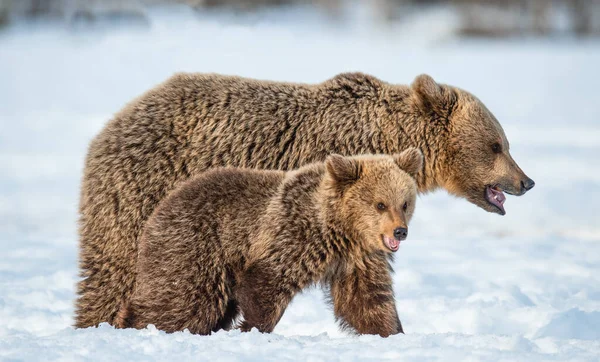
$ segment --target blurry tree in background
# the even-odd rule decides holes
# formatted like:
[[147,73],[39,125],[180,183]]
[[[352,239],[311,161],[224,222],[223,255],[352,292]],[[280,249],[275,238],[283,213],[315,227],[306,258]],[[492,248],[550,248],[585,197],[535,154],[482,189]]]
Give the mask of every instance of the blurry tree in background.
[[311,0],[133,0],[0,0],[0,25],[21,21],[43,20],[60,21],[70,25],[81,26],[103,24],[125,24],[148,26],[149,22],[146,11],[152,7],[177,5],[191,8],[198,12],[227,11],[238,13],[254,12],[266,9],[296,6],[308,7],[336,18],[344,18],[345,9],[352,6],[361,6],[365,9],[370,9],[373,23],[383,24],[400,23],[416,13],[434,9],[445,9],[456,15],[458,19],[457,31],[460,35],[489,37],[524,36],[555,36],[561,34],[574,34],[578,36],[600,36],[600,0]]
[[563,33],[573,33],[583,36],[600,35],[600,1],[596,0],[489,0],[454,0],[461,16],[462,32],[471,35],[492,36],[525,35],[533,34],[542,35],[549,35]]

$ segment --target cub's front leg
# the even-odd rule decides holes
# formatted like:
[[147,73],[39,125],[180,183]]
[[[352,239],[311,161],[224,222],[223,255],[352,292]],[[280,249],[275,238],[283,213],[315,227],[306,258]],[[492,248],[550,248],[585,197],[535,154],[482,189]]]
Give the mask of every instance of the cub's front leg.
[[385,253],[375,253],[363,258],[364,268],[355,267],[349,270],[339,270],[331,279],[330,291],[336,319],[343,328],[350,328],[361,334],[378,334],[383,337],[403,332],[402,326],[398,317],[393,292],[390,266]]

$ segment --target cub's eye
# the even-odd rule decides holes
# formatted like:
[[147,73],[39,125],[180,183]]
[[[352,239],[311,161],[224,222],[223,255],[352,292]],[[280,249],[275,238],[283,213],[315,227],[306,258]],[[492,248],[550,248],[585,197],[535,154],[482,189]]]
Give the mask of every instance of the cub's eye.
[[407,202],[405,202],[402,207],[403,211],[406,211],[408,206]]
[[497,154],[502,152],[502,146],[498,143],[494,143],[492,146],[492,151]]
[[377,204],[377,209],[381,211],[385,211],[386,210],[386,206],[385,204],[380,202],[380,203]]

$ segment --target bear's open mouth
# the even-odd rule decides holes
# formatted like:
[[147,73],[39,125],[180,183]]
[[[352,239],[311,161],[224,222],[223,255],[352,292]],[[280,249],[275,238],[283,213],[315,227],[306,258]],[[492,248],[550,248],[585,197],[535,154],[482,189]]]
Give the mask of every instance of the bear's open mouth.
[[503,205],[506,199],[502,189],[497,185],[493,186],[487,185],[485,191],[485,197],[488,202],[489,203],[494,206],[500,211],[501,215],[503,215],[506,213]]
[[387,248],[391,250],[392,252],[396,252],[399,248],[401,241],[397,239],[388,237],[389,236],[383,235],[382,236],[383,241]]

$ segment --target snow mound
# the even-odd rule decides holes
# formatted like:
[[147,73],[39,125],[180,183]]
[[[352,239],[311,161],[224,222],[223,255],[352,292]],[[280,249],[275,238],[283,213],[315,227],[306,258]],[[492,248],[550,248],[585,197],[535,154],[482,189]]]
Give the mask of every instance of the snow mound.
[[600,311],[586,312],[577,308],[573,308],[564,312],[557,313],[547,325],[540,329],[537,335],[539,337],[554,337],[564,339],[570,338],[588,340],[600,340]]

